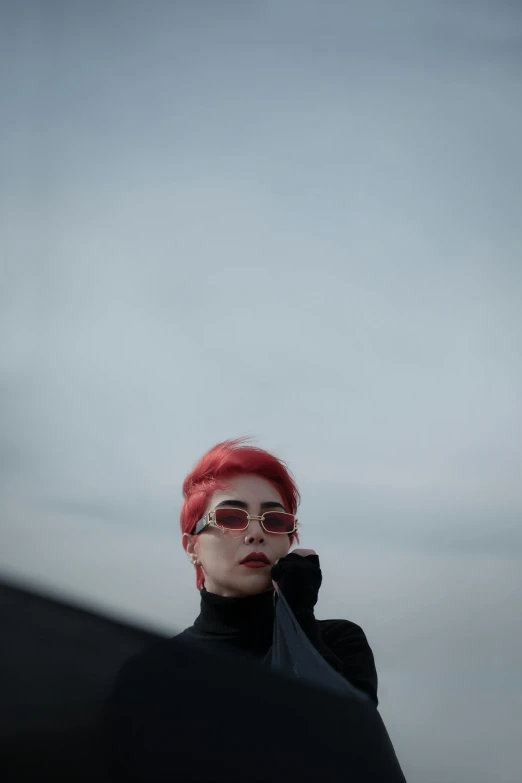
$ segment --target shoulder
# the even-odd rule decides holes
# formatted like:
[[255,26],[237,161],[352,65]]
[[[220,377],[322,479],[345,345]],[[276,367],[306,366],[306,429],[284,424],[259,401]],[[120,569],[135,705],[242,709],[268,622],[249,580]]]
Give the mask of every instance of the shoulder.
[[341,662],[343,673],[352,684],[365,692],[378,704],[377,692],[378,684],[378,679],[373,652],[369,644],[365,633],[361,627],[354,622],[338,619],[318,621],[322,640]]
[[330,619],[328,620],[319,620],[321,634],[324,639],[328,638],[331,640],[337,639],[339,640],[343,639],[368,643],[365,632],[357,623],[342,619]]
[[340,619],[333,619],[329,620],[320,620],[319,622],[321,637],[326,644],[341,657],[348,655],[353,658],[365,659],[369,662],[374,663],[374,656],[366,635],[361,626],[353,622]]

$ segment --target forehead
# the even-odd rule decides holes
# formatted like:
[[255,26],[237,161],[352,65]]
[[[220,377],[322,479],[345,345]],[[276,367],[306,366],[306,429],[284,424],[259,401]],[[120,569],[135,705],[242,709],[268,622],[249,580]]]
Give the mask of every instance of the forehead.
[[210,510],[220,503],[227,500],[240,500],[244,502],[249,506],[249,510],[255,509],[265,502],[277,502],[284,506],[284,502],[282,497],[278,490],[268,481],[260,476],[247,474],[233,477],[227,480],[227,486],[225,489],[216,491],[210,499],[209,504]]

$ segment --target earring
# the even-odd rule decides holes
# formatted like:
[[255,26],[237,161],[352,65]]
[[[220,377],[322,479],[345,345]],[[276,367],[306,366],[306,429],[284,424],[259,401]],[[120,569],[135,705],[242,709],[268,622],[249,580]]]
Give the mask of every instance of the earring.
[[199,559],[196,556],[193,561],[193,565],[196,567],[200,565]]

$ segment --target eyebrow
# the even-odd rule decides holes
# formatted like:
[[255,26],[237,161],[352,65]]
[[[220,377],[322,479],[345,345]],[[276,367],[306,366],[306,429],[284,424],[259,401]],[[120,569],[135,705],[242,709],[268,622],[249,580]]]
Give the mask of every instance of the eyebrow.
[[[240,508],[248,511],[248,505],[246,502],[236,499],[226,500],[219,503],[215,508],[226,507],[231,507]],[[285,507],[279,502],[273,501],[267,501],[262,503],[261,504],[261,510],[267,510],[277,508],[286,511]]]

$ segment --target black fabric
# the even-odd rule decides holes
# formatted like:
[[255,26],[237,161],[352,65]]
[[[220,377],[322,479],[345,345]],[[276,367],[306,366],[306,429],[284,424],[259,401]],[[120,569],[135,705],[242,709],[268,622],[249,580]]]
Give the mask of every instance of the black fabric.
[[115,621],[57,598],[41,595],[33,588],[0,581],[0,780],[4,783],[32,783],[42,781],[69,781],[73,783],[101,783],[108,780],[99,724],[103,706],[112,689],[116,675],[126,660],[155,644],[163,636],[131,625]]
[[312,644],[300,626],[279,585],[276,605],[272,647],[266,659],[272,670],[334,692],[351,699],[366,700],[370,698],[367,694],[354,687],[350,682],[331,667]]
[[[173,640],[30,591],[0,584],[0,778],[7,783],[26,781],[174,781],[288,781],[289,777],[301,780],[402,781],[395,756],[374,705],[366,715],[353,714],[333,697],[276,675],[259,665],[270,646],[274,608],[273,591],[246,599],[230,600],[202,593],[202,613],[192,628]],[[325,621],[318,624],[325,645],[335,650],[354,683],[359,680],[375,690],[373,657],[361,629],[346,621]],[[346,748],[346,737],[353,734],[353,747]],[[242,653],[244,661],[229,653]]]
[[270,672],[254,660],[239,659],[235,656],[209,652],[199,643],[179,637],[154,647],[143,655],[127,663],[121,672],[107,706],[105,726],[109,764],[114,780],[126,783],[141,781],[207,781],[211,783],[251,782],[256,783],[286,783],[290,780],[362,783],[404,783],[404,777],[380,715],[372,702],[345,698]]
[[356,687],[369,695],[378,704],[377,692],[378,680],[373,655],[362,629],[354,624],[343,620],[317,622],[314,613],[322,580],[322,574],[318,555],[309,555],[305,557],[294,553],[290,553],[273,566],[271,574],[287,601],[300,626],[316,649],[327,663]]
[[[268,655],[272,644],[274,620],[274,591],[270,590],[259,595],[237,598],[226,598],[207,592],[204,588],[201,592],[201,604],[200,613],[194,624],[179,635],[179,639],[201,643],[210,651],[228,650],[263,661]],[[373,653],[362,629],[354,623],[344,620],[333,620],[317,621],[312,610],[295,613],[299,624],[313,645],[327,662],[355,687],[368,694],[374,703],[378,706],[378,680]]]

